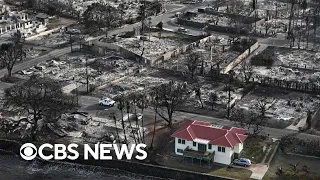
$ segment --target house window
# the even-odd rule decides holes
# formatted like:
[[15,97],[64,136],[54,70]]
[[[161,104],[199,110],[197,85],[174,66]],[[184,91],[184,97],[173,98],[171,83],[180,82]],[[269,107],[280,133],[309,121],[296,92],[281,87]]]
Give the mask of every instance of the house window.
[[205,144],[198,143],[198,151],[206,152],[205,151],[207,150],[207,145]]
[[185,144],[185,140],[182,139],[182,144]]
[[225,147],[222,147],[218,146],[218,152],[225,152]]
[[193,142],[193,146],[196,146],[196,142]]
[[181,144],[181,139],[178,139],[178,143]]
[[177,149],[178,154],[179,153],[183,153],[183,150],[181,149]]
[[210,144],[209,143],[208,149],[212,149],[212,145]]

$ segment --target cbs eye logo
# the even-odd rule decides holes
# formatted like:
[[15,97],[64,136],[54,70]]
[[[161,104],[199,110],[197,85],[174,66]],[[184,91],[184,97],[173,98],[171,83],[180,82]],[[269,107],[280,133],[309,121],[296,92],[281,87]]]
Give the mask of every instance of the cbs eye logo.
[[31,143],[25,143],[27,144],[23,144],[20,149],[20,155],[23,159],[28,160],[32,160],[36,157],[37,153],[37,149],[35,145]]

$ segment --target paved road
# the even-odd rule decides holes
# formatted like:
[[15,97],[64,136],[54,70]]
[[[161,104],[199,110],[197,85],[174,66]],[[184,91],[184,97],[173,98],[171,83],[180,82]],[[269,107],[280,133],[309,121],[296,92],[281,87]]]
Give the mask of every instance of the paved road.
[[[179,5],[172,4],[168,4],[164,6],[167,7],[166,9],[169,9],[166,13],[156,16],[151,17],[151,26],[154,26],[160,22],[164,22],[164,27],[169,27],[165,24],[172,18],[174,18],[176,12],[180,12],[184,11],[188,9],[192,9],[203,6],[203,4],[191,4],[183,5],[179,4]],[[129,25],[125,25],[119,28],[108,32],[108,36],[112,36],[112,35],[133,30],[133,28],[140,27],[141,25],[141,23],[139,22],[134,24]],[[86,41],[99,39],[105,37],[105,35],[101,35],[101,36],[87,38]],[[147,22],[149,21],[147,20],[146,20]],[[177,27],[174,28],[177,29]]]
[[[71,52],[71,48],[69,47],[68,47],[60,49],[56,49],[52,51],[45,55],[26,61],[15,65],[11,73],[15,73],[21,70],[33,67],[34,66],[41,62],[43,62],[49,60],[53,57],[57,57]],[[179,5],[169,4],[170,5],[165,5],[168,7],[169,11],[164,14],[154,17],[152,17],[152,25],[154,25],[160,22],[161,21],[167,21],[172,17],[170,16],[174,16],[175,12],[181,11],[186,9],[190,6]],[[130,25],[126,25],[122,27],[109,32],[109,35],[117,34],[123,32],[125,32],[131,30],[135,27],[141,26],[141,23],[137,23]],[[5,89],[11,86],[10,85],[10,84],[0,82],[0,93]],[[1,69],[0,72],[0,77],[2,77],[7,74],[7,70],[5,69]],[[104,37],[104,35],[102,36],[88,38],[88,40],[93,39],[99,39],[103,37]],[[79,48],[79,46],[72,46],[75,48]],[[196,7],[201,5],[194,5],[190,7],[195,6]]]
[[[168,28],[170,29],[177,30],[178,26],[170,21],[174,16],[176,12],[180,12],[184,11],[188,9],[192,9],[203,6],[203,4],[174,5],[169,4],[167,9],[171,9],[169,11],[161,15],[157,16],[151,18],[152,25],[155,25],[161,21],[165,22],[164,23],[164,28]],[[56,49],[52,51],[47,54],[21,63],[14,66],[13,73],[23,69],[29,68],[39,63],[50,59],[53,57],[57,57],[71,52],[70,46],[62,49]],[[259,38],[259,42],[270,45],[287,46],[287,41],[285,40],[274,38],[269,38],[265,39]],[[131,30],[135,27],[141,26],[140,22],[134,24],[122,26],[122,27],[109,32],[108,34],[111,35]],[[203,33],[202,29],[192,28],[188,27],[189,31],[188,33],[195,35],[199,35]],[[0,71],[0,77],[3,77],[8,72],[5,68]],[[229,34],[222,33],[216,32],[212,33],[227,38]],[[103,35],[101,36],[88,38],[87,40],[94,39],[99,39],[105,36]],[[1,85],[0,90],[4,88]]]
[[[12,73],[15,73],[20,70],[30,68],[35,65],[39,63],[44,61],[49,60],[54,57],[57,57],[71,52],[70,46],[65,48],[61,49],[56,49],[52,51],[47,54],[30,60],[17,64],[13,67]],[[7,69],[1,69],[0,72],[0,77],[3,77],[6,73],[7,75]],[[2,88],[2,85],[1,86]]]
[[[82,109],[87,111],[96,116],[104,117],[108,116],[114,112],[119,118],[119,112],[116,107],[110,108],[106,108],[102,107],[97,104],[98,98],[86,96],[82,96],[80,99],[80,103],[84,106]],[[14,67],[13,72],[16,72],[23,69],[31,67],[39,63],[50,59],[54,57],[60,56],[70,52],[70,46],[62,49],[57,49],[52,51],[46,55],[37,58],[18,64]],[[195,119],[212,122],[217,124],[229,126],[234,124],[228,120],[224,119],[220,119],[211,117],[188,113],[180,112],[176,112],[173,117],[175,120],[180,121],[186,119]],[[202,6],[200,3],[195,5],[190,5],[182,6],[177,9],[172,10],[166,13],[152,18],[151,20],[153,26],[161,21],[165,22],[165,28],[177,28],[176,26],[170,23],[166,23],[174,16],[176,12],[180,11],[184,11],[187,9],[194,8]],[[292,133],[295,131],[288,130],[269,128],[265,127],[265,132],[271,136],[271,137],[278,138],[283,135]],[[266,44],[270,44],[282,46],[286,45],[286,40],[279,39],[273,38],[268,38],[264,39],[259,39],[259,41]],[[112,35],[130,30],[134,27],[137,27],[141,25],[140,22],[132,25],[127,25],[115,30],[108,33]],[[147,109],[144,114],[146,123],[152,123],[154,118],[154,111],[151,109]],[[313,139],[320,137],[308,134],[300,133],[299,137],[306,139]],[[4,83],[0,83],[0,91],[10,86],[10,84]],[[202,33],[202,29],[191,29],[190,33]],[[8,70],[4,69],[0,71],[0,77],[4,76]],[[220,33],[215,34],[223,36],[229,36],[224,34]],[[94,39],[98,39],[105,36],[101,36]]]
[[[108,117],[109,116],[114,113],[116,114],[117,119],[120,119],[120,112],[116,107],[116,106],[111,108],[98,105],[98,101],[99,99],[95,97],[85,96],[80,96],[79,101],[82,105],[82,110],[88,112],[93,116],[104,118]],[[186,119],[198,120],[211,122],[219,125],[228,126],[234,126],[233,122],[226,119],[221,119],[197,114],[182,112],[178,112],[174,113],[173,118],[175,122],[182,121]],[[286,135],[298,132],[296,131],[285,129],[280,129],[265,127],[264,129],[265,133],[270,135],[270,137],[275,138],[280,138],[285,135]],[[144,116],[145,124],[153,123],[154,121],[154,110],[150,108],[144,110]],[[320,140],[319,136],[304,133],[300,133],[299,132],[298,137],[304,139],[316,139]],[[157,120],[161,120],[160,116]],[[141,110],[137,110],[138,113]]]

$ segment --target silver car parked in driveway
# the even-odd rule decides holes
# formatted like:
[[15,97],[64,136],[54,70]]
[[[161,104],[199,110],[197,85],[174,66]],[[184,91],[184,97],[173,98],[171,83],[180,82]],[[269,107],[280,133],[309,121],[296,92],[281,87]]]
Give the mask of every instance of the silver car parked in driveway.
[[251,161],[249,159],[243,158],[239,158],[241,159],[235,159],[233,163],[234,165],[247,167],[251,165]]

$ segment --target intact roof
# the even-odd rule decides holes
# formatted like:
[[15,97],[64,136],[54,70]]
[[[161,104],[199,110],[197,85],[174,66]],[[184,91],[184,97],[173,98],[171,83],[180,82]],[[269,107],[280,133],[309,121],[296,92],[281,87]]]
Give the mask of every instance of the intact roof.
[[241,143],[243,143],[247,136],[244,129],[240,128],[233,127],[229,127],[225,126],[221,128],[213,127],[210,123],[201,121],[191,120],[187,120],[172,134],[172,138],[173,137],[184,139],[191,141],[192,141],[197,138],[207,140],[209,141],[209,144],[222,146],[229,147],[233,148],[236,144]]

